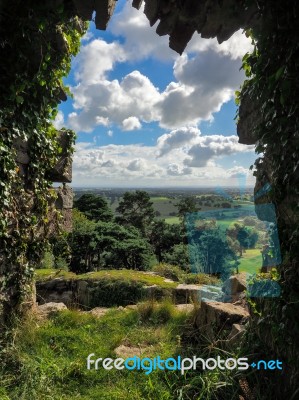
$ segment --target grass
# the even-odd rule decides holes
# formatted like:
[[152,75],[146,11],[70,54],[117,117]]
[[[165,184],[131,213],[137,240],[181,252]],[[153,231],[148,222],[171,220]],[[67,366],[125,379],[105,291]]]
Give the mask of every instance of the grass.
[[151,196],[150,201],[154,203],[156,202],[167,201],[169,202],[170,200],[170,198],[163,196],[165,197],[161,196],[160,197],[158,196],[156,197],[152,197]]
[[[150,301],[139,304],[136,310],[124,310],[112,309],[100,319],[88,314],[68,310],[52,316],[49,320],[43,321],[31,317],[17,330],[13,347],[7,350],[6,364],[0,364],[0,400],[9,400],[121,400],[239,400],[241,392],[240,379],[246,380],[246,376],[239,371],[220,370],[222,369],[188,371],[183,377],[179,371],[154,371],[149,375],[145,375],[145,371],[113,370],[107,371],[100,366],[98,370],[86,370],[86,359],[89,353],[95,353],[94,358],[118,358],[114,350],[121,345],[136,348],[136,356],[153,358],[159,356],[163,359],[170,357],[201,357],[205,359],[219,356],[223,358],[246,356],[233,349],[221,348],[221,338],[220,333],[213,342],[193,327],[193,317],[179,311],[167,300],[160,303]],[[256,400],[263,399],[257,395]],[[124,353],[123,358],[128,358]]]
[[148,309],[143,304],[140,309],[122,311],[113,309],[103,317],[98,319],[88,314],[83,314],[76,311],[63,311],[44,323],[32,318],[18,330],[14,348],[10,350],[10,356],[8,364],[0,367],[1,382],[0,387],[0,400],[33,400],[37,399],[50,400],[71,400],[75,399],[88,400],[152,400],[157,399],[171,400],[178,399],[174,389],[175,382],[173,373],[167,374],[163,371],[155,371],[149,375],[145,375],[144,371],[112,370],[108,371],[100,368],[96,371],[86,369],[86,358],[88,354],[95,353],[95,357],[105,357],[118,358],[113,349],[121,345],[132,346],[141,346],[147,349],[142,356],[167,358],[174,355],[179,349],[179,343],[178,338],[187,320],[187,315],[176,310],[173,305],[166,303],[158,304],[149,302]]
[[48,269],[37,269],[36,272],[36,279],[39,281],[47,280],[51,278],[58,277],[62,277],[68,279],[78,279],[101,280],[122,280],[135,282],[139,282],[145,285],[149,286],[153,285],[157,285],[163,288],[168,289],[175,288],[177,285],[177,283],[165,282],[163,277],[139,271],[120,269],[122,270],[104,270],[77,275],[73,273],[65,271],[60,271]]
[[180,221],[179,217],[178,217],[172,216],[174,217],[167,217],[165,218],[165,222],[169,224],[179,224],[180,222]]
[[239,268],[240,272],[246,272],[252,274],[257,273],[262,266],[262,257],[260,249],[248,249],[243,255],[240,259],[241,264],[240,262]]

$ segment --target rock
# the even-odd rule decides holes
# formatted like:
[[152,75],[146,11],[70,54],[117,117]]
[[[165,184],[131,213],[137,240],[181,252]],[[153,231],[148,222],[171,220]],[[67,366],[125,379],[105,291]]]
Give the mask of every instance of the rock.
[[213,301],[211,302],[201,302],[200,308],[197,310],[197,314],[195,323],[197,327],[201,329],[203,332],[211,334],[214,336],[216,332],[218,332],[223,329],[231,329],[233,324],[247,321],[249,317],[249,313],[243,307],[229,303],[225,303]]
[[73,205],[73,192],[72,188],[66,185],[62,187],[60,185],[60,187],[56,189],[57,197],[55,204],[55,207],[58,209],[72,209]]
[[164,282],[169,283],[174,283],[174,281],[170,279],[166,278],[165,280],[164,278]]
[[200,301],[200,291],[201,287],[200,285],[190,284],[179,284],[174,290],[174,297],[175,303],[179,304],[186,303],[195,302],[195,303]]
[[174,290],[174,298],[176,303],[191,303],[189,302],[198,303],[201,301],[220,301],[223,294],[221,288],[216,286],[210,285],[206,285],[184,284],[179,284]]
[[247,289],[247,280],[248,274],[244,272],[242,272],[242,273],[234,275],[228,278],[224,283],[222,288],[223,292],[227,295],[233,296],[237,294],[238,293],[242,292]]
[[50,302],[42,305],[37,306],[37,313],[42,317],[47,317],[63,310],[67,310],[67,308],[65,304],[61,302],[58,303],[54,302]]
[[238,324],[233,324],[232,327],[231,331],[228,336],[227,339],[228,340],[230,344],[234,344],[239,341],[243,337],[246,330],[246,328],[244,325]]
[[192,304],[177,304],[176,306],[175,304],[175,308],[179,311],[187,313],[191,313],[194,309],[194,305]]
[[138,306],[135,304],[131,305],[129,305],[125,307],[125,309],[132,310],[137,310]]
[[48,179],[54,182],[69,183],[72,181],[72,159],[69,153],[70,146],[72,145],[71,139],[69,136],[69,132],[62,129],[59,133],[57,141],[59,145],[62,149],[62,153],[55,166],[46,173]]
[[109,308],[103,307],[96,307],[91,310],[87,312],[89,313],[98,318],[99,318],[105,315],[109,310]]

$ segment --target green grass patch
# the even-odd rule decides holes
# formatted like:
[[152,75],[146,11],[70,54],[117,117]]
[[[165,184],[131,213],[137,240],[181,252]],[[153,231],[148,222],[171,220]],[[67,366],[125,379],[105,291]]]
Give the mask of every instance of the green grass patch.
[[173,288],[177,286],[177,283],[165,282],[163,277],[144,272],[124,269],[118,270],[104,270],[82,274],[77,275],[69,272],[46,269],[37,269],[36,272],[36,280],[40,281],[52,279],[55,277],[62,277],[68,279],[77,279],[100,280],[118,280],[127,281],[138,282],[144,285],[150,286],[155,284],[163,288]]
[[150,201],[154,203],[157,202],[163,201],[167,201],[171,200],[167,197],[159,196],[155,197],[151,197],[150,200]]
[[259,272],[259,271],[262,266],[262,259],[261,250],[259,249],[248,249],[239,260],[240,261],[239,270],[242,272],[246,272],[252,274]]
[[33,319],[29,321],[19,329],[15,341],[16,345],[11,349],[8,364],[0,366],[1,386],[0,392],[1,399],[16,400],[33,400],[37,399],[50,400],[71,400],[75,399],[88,400],[152,400],[156,399],[173,400],[177,398],[172,388],[175,383],[173,373],[166,373],[162,371],[156,371],[146,376],[144,371],[112,370],[108,371],[100,368],[96,371],[86,369],[86,358],[88,354],[95,353],[96,358],[117,358],[114,349],[120,345],[145,347],[143,357],[154,357],[159,355],[163,358],[167,358],[177,353],[179,344],[178,337],[182,330],[187,318],[186,314],[180,313],[170,304],[163,304],[159,305],[155,303],[150,312],[150,318],[144,319],[140,310],[131,310],[121,311],[113,309],[103,317],[99,319],[89,314],[84,314],[74,311],[61,312],[47,321],[42,323]]
[[165,222],[169,224],[179,224],[180,222],[180,221],[179,217],[175,217],[176,216],[172,217],[167,217],[165,218]]

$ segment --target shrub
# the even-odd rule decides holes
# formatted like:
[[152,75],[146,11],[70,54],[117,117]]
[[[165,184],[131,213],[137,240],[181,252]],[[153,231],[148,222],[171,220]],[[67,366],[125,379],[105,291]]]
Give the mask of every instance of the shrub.
[[219,284],[220,280],[216,277],[201,273],[197,274],[189,273],[190,274],[185,274],[182,278],[185,284],[207,284],[214,285]]
[[171,279],[174,281],[179,281],[182,276],[183,272],[178,266],[173,265],[166,263],[159,263],[152,268],[152,271],[156,272],[157,274],[166,278]]

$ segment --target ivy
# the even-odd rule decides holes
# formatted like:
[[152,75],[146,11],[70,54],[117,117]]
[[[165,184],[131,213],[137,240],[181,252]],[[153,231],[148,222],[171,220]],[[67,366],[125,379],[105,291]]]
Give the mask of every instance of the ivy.
[[[2,39],[0,49],[0,90],[1,94],[0,105],[0,253],[1,277],[0,283],[2,296],[0,314],[4,319],[1,324],[9,325],[11,315],[22,308],[22,304],[31,284],[35,264],[40,258],[46,245],[49,226],[49,216],[55,195],[51,188],[52,183],[46,177],[46,172],[55,166],[61,153],[59,145],[59,132],[53,127],[52,122],[57,113],[57,106],[69,91],[63,84],[63,79],[70,71],[72,58],[79,51],[81,35],[87,30],[87,25],[74,16],[73,9],[64,2],[55,10],[48,2],[42,2],[26,0],[22,2],[16,1],[10,2],[6,1],[0,11],[1,24],[0,33]],[[27,143],[30,162],[25,169],[16,161],[18,143]],[[68,142],[68,155],[73,154],[75,136],[72,131],[65,131]]]
[[299,5],[297,1],[292,0],[286,3],[276,0],[263,1],[258,0],[253,2],[258,5],[259,13],[257,25],[248,33],[252,39],[254,46],[254,50],[243,57],[243,68],[245,72],[246,78],[241,91],[237,93],[237,103],[242,105],[242,101],[246,96],[255,101],[255,107],[259,122],[253,128],[253,136],[257,141],[256,152],[263,155],[255,161],[255,174],[258,184],[265,185],[268,181],[273,189],[267,194],[267,200],[275,203],[277,215],[282,257],[283,261],[278,267],[279,281],[282,291],[281,297],[276,299],[258,301],[260,317],[253,326],[259,331],[258,338],[263,347],[269,344],[271,351],[277,352],[281,356],[288,357],[288,362],[296,366],[292,372],[288,373],[290,381],[298,379],[298,350],[295,345],[299,332],[299,325],[294,322],[299,310],[299,278],[298,274],[299,256],[298,246],[299,240],[299,204],[298,200],[299,190],[298,158],[299,150],[299,104],[297,100],[299,96],[299,47],[297,27],[297,16],[299,12]]

